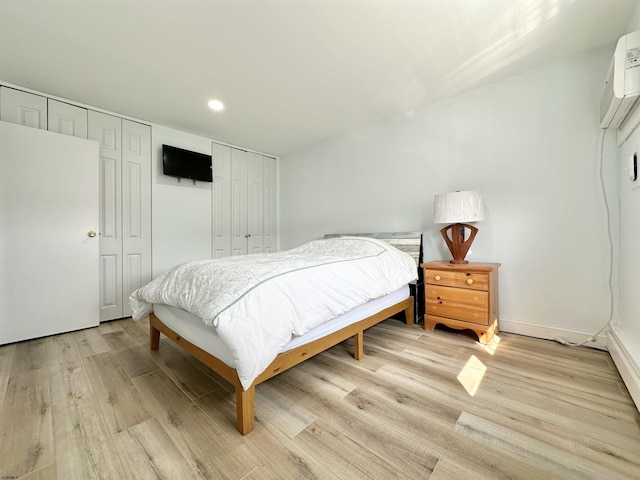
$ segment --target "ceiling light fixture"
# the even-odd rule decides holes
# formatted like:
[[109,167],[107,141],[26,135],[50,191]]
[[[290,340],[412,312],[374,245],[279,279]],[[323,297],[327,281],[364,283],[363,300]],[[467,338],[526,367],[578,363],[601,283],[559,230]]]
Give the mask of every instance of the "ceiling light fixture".
[[220,111],[224,110],[224,105],[221,101],[217,100],[210,100],[208,103],[208,107],[213,110],[216,111]]

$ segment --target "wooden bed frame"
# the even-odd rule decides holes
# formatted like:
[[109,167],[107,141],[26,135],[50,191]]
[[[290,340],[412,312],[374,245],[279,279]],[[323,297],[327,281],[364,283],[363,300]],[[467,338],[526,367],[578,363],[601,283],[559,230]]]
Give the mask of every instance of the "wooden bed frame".
[[150,314],[150,346],[152,350],[158,350],[160,341],[160,333],[162,333],[210,368],[234,386],[236,399],[237,428],[242,435],[250,433],[254,427],[255,397],[255,387],[266,380],[352,337],[354,338],[354,358],[359,360],[364,356],[363,345],[363,334],[364,330],[383,321],[400,312],[404,312],[407,325],[414,325],[414,301],[412,296],[371,316],[326,336],[278,355],[268,367],[261,373],[247,390],[243,389],[235,369],[229,366],[216,357],[186,340],[169,328],[154,313]]
[[[159,348],[160,333],[162,333],[206,365],[223,378],[232,384],[235,390],[237,419],[237,428],[244,436],[254,429],[255,395],[255,386],[292,367],[352,337],[354,338],[354,358],[359,360],[364,356],[363,345],[363,331],[403,311],[408,326],[414,325],[415,301],[413,295],[408,298],[373,315],[343,328],[326,336],[278,355],[268,367],[261,373],[247,390],[243,389],[236,370],[206,351],[194,345],[176,333],[152,313],[150,317],[150,344],[152,351]],[[379,232],[378,233],[326,234],[325,238],[344,236],[372,237],[383,240],[413,257],[420,277],[422,270],[419,266],[422,261],[422,232]]]

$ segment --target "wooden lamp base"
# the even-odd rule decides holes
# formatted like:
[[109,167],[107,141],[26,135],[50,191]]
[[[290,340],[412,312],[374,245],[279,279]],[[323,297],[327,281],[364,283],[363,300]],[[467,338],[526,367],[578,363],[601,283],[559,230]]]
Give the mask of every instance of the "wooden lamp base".
[[[454,259],[449,262],[452,264],[467,264],[468,262],[465,257],[479,229],[469,224],[458,223],[442,228],[440,231]],[[470,229],[470,234],[469,236],[465,241],[465,229]]]

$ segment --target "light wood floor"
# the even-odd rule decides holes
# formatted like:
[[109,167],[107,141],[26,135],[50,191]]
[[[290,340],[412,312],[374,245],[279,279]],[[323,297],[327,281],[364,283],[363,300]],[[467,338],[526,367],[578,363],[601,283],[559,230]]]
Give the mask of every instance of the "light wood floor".
[[235,429],[233,395],[223,381],[218,382],[206,368],[163,339],[159,352],[149,351],[146,323],[121,320],[92,329],[0,347],[0,477],[57,480],[83,479],[261,479],[314,478],[322,479],[389,478],[420,479],[587,479],[640,478],[640,417],[607,352],[562,346],[555,343],[503,333],[491,350],[480,345],[464,332],[437,330],[432,334],[391,319],[365,332],[365,358],[358,362],[351,357],[352,342],[344,343],[257,387],[256,430],[244,438]]

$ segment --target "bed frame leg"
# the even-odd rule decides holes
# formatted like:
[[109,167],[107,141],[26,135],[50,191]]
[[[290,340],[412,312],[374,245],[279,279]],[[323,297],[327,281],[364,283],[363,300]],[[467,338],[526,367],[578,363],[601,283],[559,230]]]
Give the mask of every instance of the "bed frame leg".
[[152,325],[150,323],[150,349],[153,350],[158,350],[159,348],[160,338],[160,334],[161,332]]
[[414,324],[414,317],[415,313],[414,306],[413,297],[411,297],[411,303],[410,303],[405,311],[406,324],[409,326],[413,326]]
[[362,359],[364,355],[364,345],[363,347],[364,340],[363,335],[363,331],[360,331],[353,337],[354,341],[354,357],[357,361],[358,360]]
[[243,390],[242,385],[236,385],[235,390],[236,394],[237,428],[242,435],[245,435],[253,431],[254,425],[255,403],[255,385],[253,385],[247,390]]

